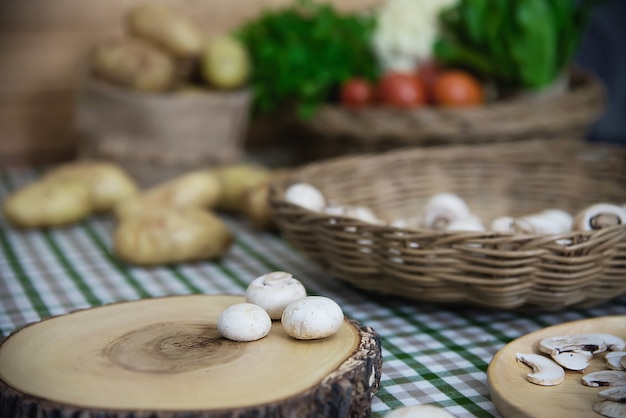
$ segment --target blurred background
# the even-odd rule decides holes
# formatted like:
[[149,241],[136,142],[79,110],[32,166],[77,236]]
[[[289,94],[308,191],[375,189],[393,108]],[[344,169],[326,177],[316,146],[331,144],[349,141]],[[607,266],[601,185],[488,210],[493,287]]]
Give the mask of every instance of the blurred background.
[[[103,2],[76,0],[0,0],[0,165],[43,163],[60,161],[73,157],[77,139],[71,129],[74,89],[81,70],[81,63],[90,47],[99,40],[122,31],[120,20],[126,10],[138,0],[111,0]],[[599,121],[593,127],[589,136],[592,141],[626,143],[626,50],[621,43],[626,37],[626,3],[622,0],[609,0],[595,10],[576,58],[577,64],[596,73],[608,87],[608,107]],[[256,16],[265,8],[290,4],[288,0],[171,0],[168,2],[181,5],[200,22],[207,33],[223,33]],[[332,0],[331,3],[341,10],[359,10],[381,4],[376,0]]]

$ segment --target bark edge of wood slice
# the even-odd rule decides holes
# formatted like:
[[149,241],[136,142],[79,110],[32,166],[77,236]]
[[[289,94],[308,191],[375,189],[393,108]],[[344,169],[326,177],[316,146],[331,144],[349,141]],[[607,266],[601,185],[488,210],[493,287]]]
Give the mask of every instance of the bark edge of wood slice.
[[[229,305],[245,301],[241,295],[185,295],[162,297],[115,303],[75,311],[28,324],[0,340],[0,417],[13,418],[49,417],[62,418],[182,418],[289,417],[369,417],[371,413],[371,400],[380,387],[382,360],[380,336],[370,327],[362,326],[347,317],[339,333],[344,341],[299,341],[287,336],[278,322],[274,322],[270,335],[256,342],[236,343],[220,338],[215,328],[218,314]],[[136,375],[149,382],[164,380],[166,389],[171,379],[201,379],[203,374],[222,376],[229,370],[241,371],[255,355],[267,356],[272,351],[283,357],[282,349],[295,355],[292,362],[305,362],[328,348],[326,370],[313,381],[307,381],[306,376],[295,376],[295,380],[287,380],[285,385],[290,387],[282,398],[228,407],[191,408],[187,407],[135,408],[83,404],[63,401],[40,390],[20,387],[28,382],[48,381],[24,377],[21,382],[12,378],[14,360],[40,351],[48,345],[62,353],[74,344],[71,337],[85,341],[82,351],[68,355],[79,365],[97,351],[97,363],[106,363],[102,373],[105,379],[112,368],[122,380]],[[54,359],[32,359],[34,376],[49,361],[56,366]],[[24,344],[17,337],[25,341],[33,335],[41,336],[43,341]],[[285,366],[285,373],[278,367],[276,374],[286,373],[286,380],[297,368]],[[92,386],[86,381],[79,384],[88,390],[101,384],[106,390],[106,380]],[[54,341],[54,334],[66,332],[70,335]],[[305,381],[303,388],[297,388],[300,381]],[[163,356],[167,357],[165,363],[159,363]],[[93,374],[88,367],[84,373]]]

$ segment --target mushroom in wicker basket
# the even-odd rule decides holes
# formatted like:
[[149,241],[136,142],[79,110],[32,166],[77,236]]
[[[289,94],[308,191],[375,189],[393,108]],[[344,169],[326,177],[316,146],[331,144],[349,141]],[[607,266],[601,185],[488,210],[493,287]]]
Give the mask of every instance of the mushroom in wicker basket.
[[[287,241],[333,276],[370,292],[396,295],[419,301],[480,306],[495,309],[521,309],[556,310],[571,306],[590,306],[626,293],[626,226],[622,204],[626,182],[626,150],[617,146],[593,145],[564,139],[549,141],[521,141],[510,144],[491,144],[451,147],[409,148],[378,153],[348,156],[306,164],[271,184],[270,201],[275,223]],[[293,186],[303,184],[317,191],[317,208],[286,197]],[[339,211],[335,207],[363,209]]]

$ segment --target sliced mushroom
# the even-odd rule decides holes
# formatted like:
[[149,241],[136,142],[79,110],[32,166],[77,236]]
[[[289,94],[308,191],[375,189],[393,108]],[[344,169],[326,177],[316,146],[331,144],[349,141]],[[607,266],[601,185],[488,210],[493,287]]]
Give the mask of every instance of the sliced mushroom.
[[598,397],[604,400],[608,400],[618,402],[626,402],[626,386],[618,386],[616,387],[611,387],[598,392]]
[[606,351],[607,347],[604,339],[590,334],[577,334],[575,335],[557,336],[545,338],[541,340],[538,347],[541,352],[552,355],[557,355],[564,352],[588,352],[595,354]]
[[589,360],[593,357],[586,352],[563,352],[555,355],[551,355],[552,359],[566,369],[576,371],[581,371],[586,369],[589,364]]
[[626,362],[626,352],[622,351],[610,351],[605,356],[605,361],[608,367],[613,370],[626,370],[622,363]]
[[602,338],[606,344],[608,349],[612,351],[622,351],[626,349],[626,342],[621,338],[611,334],[586,334],[588,335],[600,338]]
[[576,231],[584,231],[597,230],[626,223],[626,210],[617,205],[606,203],[597,203],[599,204],[592,205],[578,213],[574,218],[572,226],[572,229]]
[[594,411],[603,416],[611,418],[626,418],[626,403],[605,400],[605,401],[596,402],[593,407]]
[[531,373],[527,374],[527,380],[535,384],[545,386],[552,386],[557,385],[563,382],[565,377],[565,370],[554,361],[542,355],[535,354],[516,353],[516,360],[528,366],[532,369]]
[[593,387],[608,386],[626,386],[626,371],[606,370],[585,374],[581,379],[583,384],[587,386]]
[[424,209],[424,226],[431,229],[444,230],[452,221],[459,219],[464,218],[470,215],[470,211],[464,200],[458,196],[451,193],[440,193],[431,197],[427,202]]

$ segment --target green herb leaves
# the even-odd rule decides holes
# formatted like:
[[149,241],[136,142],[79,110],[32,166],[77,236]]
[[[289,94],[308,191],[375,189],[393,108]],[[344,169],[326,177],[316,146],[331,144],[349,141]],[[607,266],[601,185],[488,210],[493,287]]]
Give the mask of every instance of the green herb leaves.
[[570,64],[592,8],[603,0],[461,0],[457,6],[441,14],[442,35],[435,46],[435,53],[438,60],[450,65],[464,67],[500,85],[509,88],[539,88],[547,85],[557,79]]
[[309,1],[299,1],[293,6],[265,12],[257,19],[249,22],[237,31],[237,35],[247,47],[251,55],[252,67],[251,85],[255,96],[254,104],[256,112],[268,112],[290,104],[296,105],[300,116],[306,119],[323,103],[329,101],[335,88],[348,78],[355,76],[376,79],[379,69],[371,48],[371,38],[375,24],[374,16],[338,13],[330,4],[315,4]]

